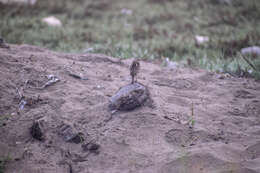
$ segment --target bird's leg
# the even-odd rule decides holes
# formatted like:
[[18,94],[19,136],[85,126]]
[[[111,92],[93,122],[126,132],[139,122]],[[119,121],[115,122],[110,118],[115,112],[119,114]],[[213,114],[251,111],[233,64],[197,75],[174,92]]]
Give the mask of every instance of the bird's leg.
[[132,80],[131,84],[135,83],[134,82],[134,76],[132,76]]

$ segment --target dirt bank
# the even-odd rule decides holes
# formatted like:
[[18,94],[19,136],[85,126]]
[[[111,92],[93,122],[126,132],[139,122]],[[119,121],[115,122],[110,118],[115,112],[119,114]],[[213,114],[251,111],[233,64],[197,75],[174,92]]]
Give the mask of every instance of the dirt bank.
[[[4,157],[9,154],[11,160],[7,165],[7,173],[19,172],[26,173],[54,173],[58,172],[111,173],[133,172],[148,173],[185,173],[225,173],[229,172],[244,173],[260,173],[260,84],[251,79],[244,79],[221,76],[201,70],[180,68],[174,69],[169,69],[153,63],[141,61],[141,70],[138,81],[147,86],[154,102],[154,106],[145,106],[129,112],[118,112],[112,115],[108,108],[108,100],[119,88],[131,82],[128,69],[132,59],[120,60],[102,55],[88,54],[65,54],[53,52],[45,49],[26,45],[10,45],[10,49],[0,49],[0,155]],[[65,142],[60,133],[60,128],[65,125],[72,127],[76,132],[80,132],[83,136],[84,141],[79,144]],[[35,119],[44,123],[45,140],[41,142],[34,139],[30,136],[29,129]],[[100,146],[98,152],[84,151],[81,145],[93,141]],[[54,76],[58,81],[49,86],[45,84]],[[25,105],[21,104],[21,100],[27,101]]]

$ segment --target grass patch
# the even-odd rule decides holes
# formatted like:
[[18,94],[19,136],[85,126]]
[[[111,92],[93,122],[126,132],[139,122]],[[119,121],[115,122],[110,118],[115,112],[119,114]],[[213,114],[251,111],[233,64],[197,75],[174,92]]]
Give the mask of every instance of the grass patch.
[[[31,44],[62,52],[83,52],[104,53],[108,55],[120,58],[126,58],[135,57],[153,59],[166,58],[186,64],[190,62],[196,66],[204,68],[212,71],[229,72],[239,76],[243,74],[236,71],[246,71],[251,76],[258,76],[258,73],[253,73],[254,69],[240,57],[239,53],[241,48],[249,46],[260,46],[260,20],[260,0],[254,0],[245,1],[239,0],[230,0],[231,4],[220,3],[220,0],[198,0],[194,1],[186,0],[179,1],[175,0],[141,0],[137,1],[117,0],[88,0],[90,1],[78,0],[73,1],[67,0],[58,0],[56,1],[47,0],[43,1],[38,1],[34,6],[13,4],[8,5],[0,3],[0,34],[8,43],[23,44],[21,43]],[[40,19],[52,15],[60,19],[64,27],[58,28],[50,27],[42,23]],[[195,35],[201,35],[210,37],[210,41],[200,46],[196,45],[194,39]],[[257,58],[248,57],[250,61],[255,64],[258,69],[260,65]],[[128,13],[125,12],[127,8]]]

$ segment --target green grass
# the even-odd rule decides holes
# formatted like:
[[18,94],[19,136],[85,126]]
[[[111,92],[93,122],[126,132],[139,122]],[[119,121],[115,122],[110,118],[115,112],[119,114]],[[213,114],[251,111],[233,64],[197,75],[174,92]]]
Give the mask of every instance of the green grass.
[[[163,59],[167,57],[174,61],[178,61],[186,66],[189,60],[194,66],[204,68],[211,71],[226,72],[240,76],[260,76],[259,72],[255,71],[239,54],[240,49],[247,46],[260,45],[260,0],[232,0],[232,5],[219,4],[217,0],[193,0],[138,0],[134,1],[124,0],[77,0],[73,1],[67,0],[58,0],[56,1],[46,0],[44,1],[38,1],[36,5],[32,7],[23,5],[6,5],[0,4],[0,34],[7,42],[19,44],[26,43],[48,48],[56,51],[65,52],[82,52],[101,53],[120,58],[126,58],[135,57],[149,59]],[[60,19],[63,23],[63,27],[59,28],[50,27],[42,23],[40,19],[52,15]],[[194,39],[194,35],[202,35],[210,37],[210,41],[204,45],[196,46]],[[252,57],[247,58],[259,68],[260,64],[259,59]],[[132,14],[128,15],[121,12],[123,8],[132,10]]]

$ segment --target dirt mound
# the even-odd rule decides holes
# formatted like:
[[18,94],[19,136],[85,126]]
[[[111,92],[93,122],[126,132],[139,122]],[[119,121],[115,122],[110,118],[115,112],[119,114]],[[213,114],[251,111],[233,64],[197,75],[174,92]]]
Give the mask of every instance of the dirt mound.
[[[0,154],[2,158],[9,155],[12,160],[8,162],[6,172],[46,173],[67,172],[114,172],[170,173],[192,172],[223,173],[232,172],[255,173],[260,172],[260,149],[260,84],[251,79],[224,77],[198,69],[169,69],[150,62],[141,61],[141,70],[137,81],[148,87],[154,106],[143,106],[132,111],[120,111],[112,114],[108,108],[109,100],[116,92],[121,87],[131,83],[128,68],[132,60],[123,60],[96,54],[63,54],[28,45],[10,45],[10,49],[0,49]],[[39,141],[30,137],[30,129],[35,120],[43,124],[44,141]],[[77,136],[77,142],[67,142],[61,135],[61,129],[65,126],[70,129],[70,133],[73,137]]]

